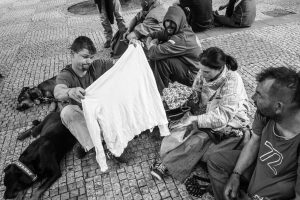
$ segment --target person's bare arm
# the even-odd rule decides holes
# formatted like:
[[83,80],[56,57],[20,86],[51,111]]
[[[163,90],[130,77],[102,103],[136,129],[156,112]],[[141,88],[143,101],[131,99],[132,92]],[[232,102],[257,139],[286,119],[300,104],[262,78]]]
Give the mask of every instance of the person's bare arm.
[[226,200],[237,198],[237,194],[239,189],[240,183],[240,175],[256,160],[259,148],[261,136],[254,134],[252,134],[252,136],[248,143],[246,144],[242,150],[238,160],[232,174],[229,179],[224,189],[224,196]]
[[81,87],[69,88],[66,85],[62,84],[58,84],[54,89],[54,94],[55,98],[62,101],[66,100],[70,98],[73,99],[78,102],[81,103],[81,99],[84,99],[85,94],[85,90],[82,88]]

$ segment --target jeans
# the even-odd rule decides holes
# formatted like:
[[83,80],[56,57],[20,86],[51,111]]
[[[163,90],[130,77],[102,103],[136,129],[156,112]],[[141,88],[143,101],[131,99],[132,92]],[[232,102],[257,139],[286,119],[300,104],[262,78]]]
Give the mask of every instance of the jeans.
[[[209,155],[207,163],[208,170],[214,195],[215,200],[223,200],[224,198],[224,192],[225,186],[231,175],[233,171],[241,151],[242,150],[227,150],[225,151],[220,151]],[[247,191],[247,188],[253,172],[255,165],[256,164],[252,164],[249,168],[247,168],[240,178],[240,186],[242,190]]]
[[77,105],[66,105],[68,106],[64,107],[60,114],[62,122],[69,130],[72,134],[78,141],[85,150],[85,151],[89,151],[90,149],[94,147],[94,145],[90,136],[89,133],[84,116],[83,112],[79,106]]

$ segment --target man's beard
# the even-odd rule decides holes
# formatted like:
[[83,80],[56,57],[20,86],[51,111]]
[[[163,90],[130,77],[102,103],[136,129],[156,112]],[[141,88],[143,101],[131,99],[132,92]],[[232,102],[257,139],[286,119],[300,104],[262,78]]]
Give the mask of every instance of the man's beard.
[[275,121],[279,121],[281,117],[276,114],[273,112],[266,112],[268,111],[264,112],[264,110],[259,109],[256,105],[257,111],[260,115],[273,120]]

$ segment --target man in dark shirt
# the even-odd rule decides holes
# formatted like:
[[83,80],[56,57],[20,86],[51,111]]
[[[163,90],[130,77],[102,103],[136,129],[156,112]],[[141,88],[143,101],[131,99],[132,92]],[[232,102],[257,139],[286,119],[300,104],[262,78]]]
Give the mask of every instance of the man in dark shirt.
[[93,143],[89,134],[83,113],[81,105],[81,99],[84,99],[85,93],[85,89],[89,86],[98,78],[102,75],[109,69],[113,66],[113,63],[109,61],[99,60],[94,60],[93,62],[93,57],[96,52],[96,49],[93,43],[89,38],[84,36],[81,36],[75,39],[71,47],[72,60],[72,64],[68,65],[57,75],[56,82],[56,86],[54,90],[54,95],[56,99],[61,100],[70,100],[70,104],[63,108],[61,112],[61,118],[63,123],[70,131],[74,135],[81,145],[77,146],[76,151],[77,157],[81,158],[86,154],[84,153],[94,147]]
[[253,131],[251,139],[244,147],[242,151],[236,150],[214,153],[208,159],[208,169],[212,185],[215,200],[230,199],[300,199],[300,158],[299,154],[300,138],[300,76],[293,70],[283,67],[266,69],[257,76],[258,84],[253,99],[257,109],[252,127]]

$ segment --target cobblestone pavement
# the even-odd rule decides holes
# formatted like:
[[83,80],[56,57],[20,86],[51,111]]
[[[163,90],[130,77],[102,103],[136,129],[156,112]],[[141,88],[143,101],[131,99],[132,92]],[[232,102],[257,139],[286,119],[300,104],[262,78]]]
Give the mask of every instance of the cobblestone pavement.
[[[82,0],[0,0],[0,73],[5,77],[0,80],[0,171],[2,172],[6,165],[18,159],[20,154],[34,139],[27,139],[21,142],[16,140],[17,134],[29,128],[32,120],[41,119],[49,112],[49,105],[40,105],[23,112],[16,111],[16,103],[18,94],[23,86],[33,86],[57,74],[66,64],[70,63],[70,57],[68,48],[71,42],[79,35],[86,35],[93,40],[98,50],[98,56],[102,58],[109,58],[109,51],[102,48],[104,40],[102,28],[100,22],[99,15],[80,16],[67,13],[67,7]],[[158,153],[160,142],[148,134],[144,133],[129,144],[129,150],[130,156],[129,163],[120,165],[110,160],[108,164],[110,169],[103,174],[96,163],[94,152],[81,160],[75,158],[72,152],[68,154],[61,166],[63,175],[44,195],[42,199],[192,199],[187,193],[184,186],[169,176],[163,181],[157,181],[152,178],[149,172],[149,167]],[[273,18],[262,13],[279,9],[300,13],[300,2],[296,0],[257,0],[257,7],[258,11],[256,24],[251,28],[238,30],[221,28],[205,32],[198,35],[204,48],[212,46],[219,46],[227,52],[237,58],[242,76],[250,98],[254,90],[255,84],[254,75],[265,67],[287,65],[296,68],[300,68],[300,15],[297,14],[283,17]],[[179,93],[176,99],[168,99],[172,106],[176,106],[184,100],[185,92]],[[127,22],[138,11],[130,9],[123,14]],[[3,184],[3,175],[1,172],[0,181],[0,198],[2,198],[5,188]],[[213,0],[214,9],[226,1],[224,0]],[[201,199],[213,199],[210,195],[206,194]],[[173,85],[166,93],[171,93],[176,86]],[[33,190],[29,190],[25,198],[28,199]],[[199,173],[205,174],[200,168]],[[166,3],[171,4],[170,0]],[[33,191],[37,188],[36,184]]]

